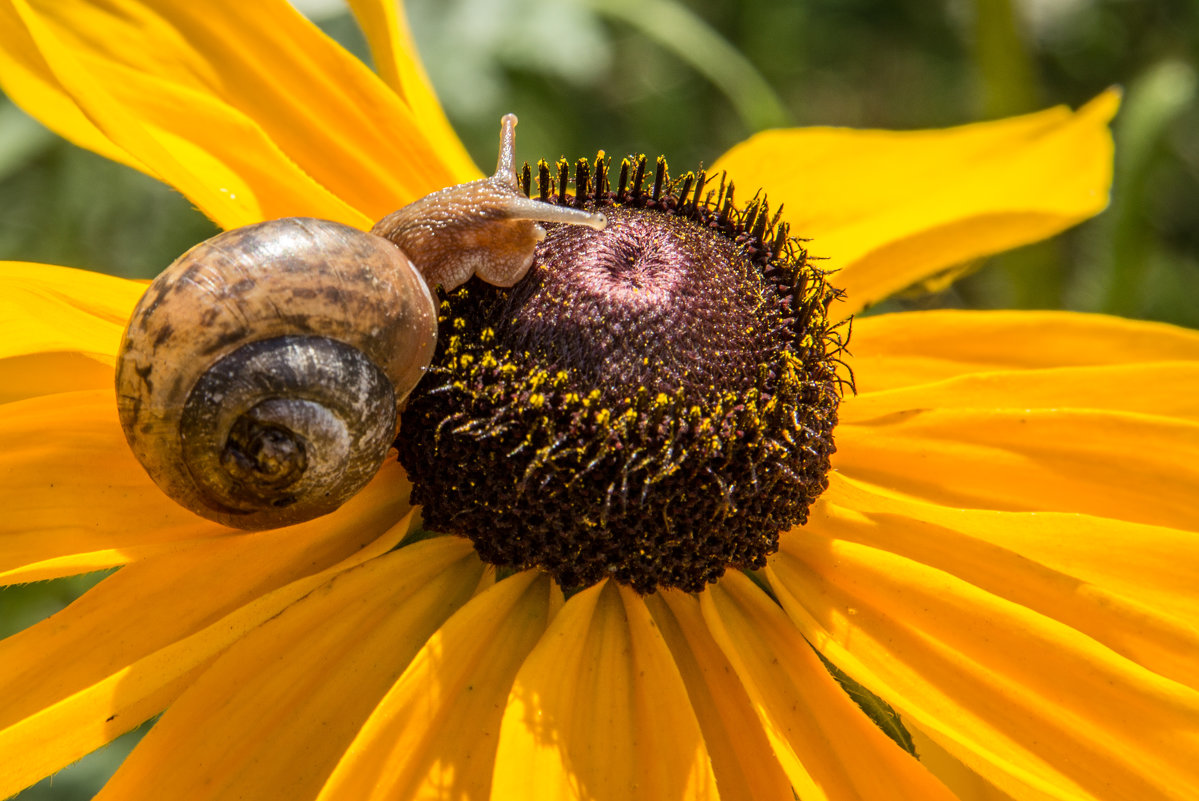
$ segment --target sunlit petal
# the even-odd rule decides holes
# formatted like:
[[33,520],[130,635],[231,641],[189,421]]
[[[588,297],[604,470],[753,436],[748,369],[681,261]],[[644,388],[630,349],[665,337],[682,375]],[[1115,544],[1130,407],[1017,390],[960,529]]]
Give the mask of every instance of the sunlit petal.
[[686,801],[717,798],[713,775],[702,736],[677,667],[643,600],[629,589],[606,581],[578,593],[566,603],[518,673],[503,719],[492,794],[494,799],[594,799],[598,801]]
[[1002,510],[1074,512],[1188,530],[1199,530],[1199,507],[1195,502],[1195,487],[1199,485],[1199,422],[1123,411],[1077,409],[913,408],[863,422],[838,426],[834,468],[846,475],[947,506]]
[[446,163],[439,143],[428,139],[412,108],[358,61],[336,45],[282,0],[247,3],[230,0],[200,4],[179,2],[7,0],[0,8],[3,88],[12,98],[66,137],[144,170],[180,190],[224,228],[273,217],[309,214],[363,227],[418,196],[475,175],[460,173],[464,165]]
[[838,414],[841,422],[866,426],[890,416],[910,414],[923,409],[984,409],[998,406],[1011,409],[1077,409],[1125,411],[1199,421],[1199,361],[1174,362],[1145,362],[1110,366],[1058,368],[968,373],[952,378],[890,390],[861,393],[845,401]]
[[403,548],[337,574],[227,649],[172,705],[96,798],[100,799],[313,799],[367,716],[433,632],[469,598],[483,568],[464,540],[440,537]]
[[320,799],[406,799],[413,801],[454,798],[489,799],[496,746],[505,703],[518,669],[545,630],[550,610],[551,584],[547,576],[529,570],[498,583],[463,607],[427,642],[363,726],[321,792]]
[[721,801],[751,801],[789,797],[791,784],[776,758],[751,701],[738,679],[732,666],[714,639],[701,613],[698,599],[694,595],[667,589],[644,599],[667,643],[684,681],[711,758]]
[[[191,542],[232,535],[233,531],[202,519],[179,506],[154,485],[130,453],[117,419],[110,389],[47,396],[0,406],[0,481],[12,493],[0,525],[0,583],[15,583],[78,573],[126,563],[186,546]],[[376,534],[407,513],[407,481],[399,465],[390,461],[362,493],[333,515],[304,525],[315,530],[335,530],[340,526],[359,526]]]
[[974,372],[1105,365],[1132,365],[1144,362],[1199,361],[1199,332],[1170,325],[1108,316],[1054,311],[979,311],[945,310],[881,315],[855,319],[850,347],[859,392],[870,392],[930,382]]
[[0,404],[41,395],[85,389],[112,388],[113,380],[112,366],[127,315],[144,289],[144,284],[90,272],[55,266],[13,262],[0,262],[0,280],[6,288],[0,299],[0,323],[7,334],[0,343]]
[[132,308],[145,290],[144,283],[66,267],[18,262],[0,262],[0,278],[6,290],[0,297],[0,322],[7,334],[0,343],[0,359],[58,351],[79,352],[111,365],[114,361],[121,334]]
[[745,576],[732,571],[700,597],[703,613],[715,638],[731,662],[754,703],[765,731],[799,798],[809,801],[871,800],[952,799],[947,790],[909,754],[885,736],[850,699],[820,662],[813,650],[774,602]]
[[1199,779],[1193,756],[1199,746],[1199,693],[1186,684],[1196,680],[1193,658],[1199,638],[1193,601],[1184,601],[1197,581],[1193,537],[1177,531],[1064,515],[998,513],[931,507],[853,484],[839,484],[821,501],[806,527],[787,535],[767,571],[773,588],[792,619],[822,653],[923,728],[948,752],[1016,798],[1186,798]]
[[436,143],[442,157],[461,182],[483,176],[465,150],[445,115],[419,59],[402,3],[385,0],[348,0],[348,4],[357,18],[369,44],[377,73],[405,101],[428,141]]
[[[941,780],[954,794],[961,801],[1014,801],[1013,797],[982,777],[944,749],[908,719],[904,722],[920,757],[921,762]],[[1028,796],[1029,801],[1034,797],[1039,801],[1047,801],[1051,796]]]
[[39,397],[0,406],[0,480],[11,493],[5,514],[0,521],[0,572],[9,583],[49,577],[11,571],[68,556],[84,556],[98,552],[111,552],[109,564],[89,564],[90,570],[136,560],[140,553],[155,553],[160,545],[227,535],[231,531],[197,517],[168,498],[153,484],[130,452],[118,422],[112,390],[92,390]]
[[1199,595],[1192,591],[1199,583],[1199,538],[1192,532],[1075,514],[998,512],[954,508],[919,502],[834,474],[827,494],[817,506],[809,527],[786,537],[785,550],[793,537],[810,530],[887,550],[951,574],[984,590],[1071,626],[1152,671],[1199,689],[1199,666],[1193,656],[1199,652]]
[[767,131],[750,138],[718,159],[713,168],[726,170],[739,187],[750,192],[764,186],[773,205],[785,204],[785,217],[796,235],[811,238],[809,252],[828,259],[828,267],[838,270],[834,282],[848,293],[845,311],[856,311],[952,266],[1050,236],[1104,209],[1111,180],[1112,144],[1107,125],[1118,107],[1119,93],[1109,91],[1074,113],[1062,106],[1027,116],[936,131],[899,132],[820,128]]
[[331,530],[327,522],[253,534],[239,534],[196,544],[185,551],[123,568],[59,613],[0,642],[0,693],[7,701],[0,713],[0,753],[21,756],[16,760],[7,758],[0,779],[0,794],[7,795],[68,764],[156,714],[190,684],[197,671],[238,638],[310,592],[333,575],[385,553],[409,530],[406,522],[387,530],[375,507],[363,508],[343,521],[347,530]]
[[113,371],[110,365],[76,352],[50,352],[29,356],[18,356],[0,359],[0,404],[40,396],[94,389],[106,389],[112,386]]

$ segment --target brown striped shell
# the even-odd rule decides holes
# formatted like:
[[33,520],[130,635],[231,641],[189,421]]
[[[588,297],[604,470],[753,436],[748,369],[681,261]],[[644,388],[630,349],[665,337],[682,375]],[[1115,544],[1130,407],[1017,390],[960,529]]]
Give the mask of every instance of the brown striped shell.
[[434,357],[438,312],[430,287],[454,288],[476,274],[493,284],[512,285],[527,272],[544,233],[539,220],[604,227],[604,216],[533,201],[520,192],[515,172],[513,114],[502,122],[500,156],[494,176],[432,193],[382,220],[372,233],[309,217],[273,220],[225,232],[190,249],[153,282],[133,312],[117,359],[117,410],[130,447],[156,484],[182,505],[205,518],[243,529],[265,529],[297,523],[331,512],[365,485],[379,469],[396,435],[399,409]]
[[421,378],[436,345],[436,306],[427,286],[405,255],[387,240],[337,223],[306,218],[287,218],[231,230],[195,246],[158,277],[140,301],[127,329],[117,371],[118,409],[130,446],[156,483],[181,504],[203,516],[237,528],[268,528],[298,522],[332,511],[362,487],[380,467],[396,433],[397,407]]

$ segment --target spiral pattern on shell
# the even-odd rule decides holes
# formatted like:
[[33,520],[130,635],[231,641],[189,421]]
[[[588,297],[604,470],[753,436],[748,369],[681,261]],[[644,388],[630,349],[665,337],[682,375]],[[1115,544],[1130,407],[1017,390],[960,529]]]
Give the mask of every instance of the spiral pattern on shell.
[[117,396],[120,419],[132,450],[154,480],[168,495],[203,517],[238,528],[263,529],[301,522],[333,511],[368,482],[381,465],[396,434],[397,409],[424,373],[436,346],[436,306],[424,280],[399,248],[382,238],[332,221],[289,217],[221,233],[186,252],[153,282],[132,315],[117,363]]

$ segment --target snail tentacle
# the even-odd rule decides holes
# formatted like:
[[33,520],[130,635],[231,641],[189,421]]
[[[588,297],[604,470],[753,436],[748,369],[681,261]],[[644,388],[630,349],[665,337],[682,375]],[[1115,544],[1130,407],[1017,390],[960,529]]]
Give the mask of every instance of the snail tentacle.
[[439,190],[404,207],[379,221],[371,231],[393,242],[409,255],[430,286],[453,290],[475,275],[496,286],[511,286],[524,277],[533,262],[535,246],[546,237],[540,222],[572,224],[601,229],[606,225],[605,215],[532,200],[520,191],[515,168],[515,114],[508,114],[502,119],[500,149],[494,176]]

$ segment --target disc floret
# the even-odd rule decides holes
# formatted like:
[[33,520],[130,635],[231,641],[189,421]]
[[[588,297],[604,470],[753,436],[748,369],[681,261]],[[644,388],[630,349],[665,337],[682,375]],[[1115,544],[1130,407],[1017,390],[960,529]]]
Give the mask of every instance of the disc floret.
[[[429,528],[470,537],[483,560],[510,568],[544,568],[565,588],[586,586],[610,576],[644,593],[666,586],[697,592],[729,568],[758,569],[777,548],[780,532],[805,522],[810,505],[825,488],[842,382],[834,368],[844,344],[841,326],[829,322],[828,307],[839,295],[762,196],[738,207],[731,182],[709,187],[703,172],[671,180],[663,158],[649,171],[645,157],[623,159],[615,188],[610,185],[607,160],[601,152],[594,162],[539,164],[536,197],[543,202],[604,212],[609,222],[604,231],[551,225],[526,279],[504,290],[473,281],[440,298],[441,340],[433,366],[405,409],[398,447]],[[521,186],[532,195],[532,172],[526,165]]]

